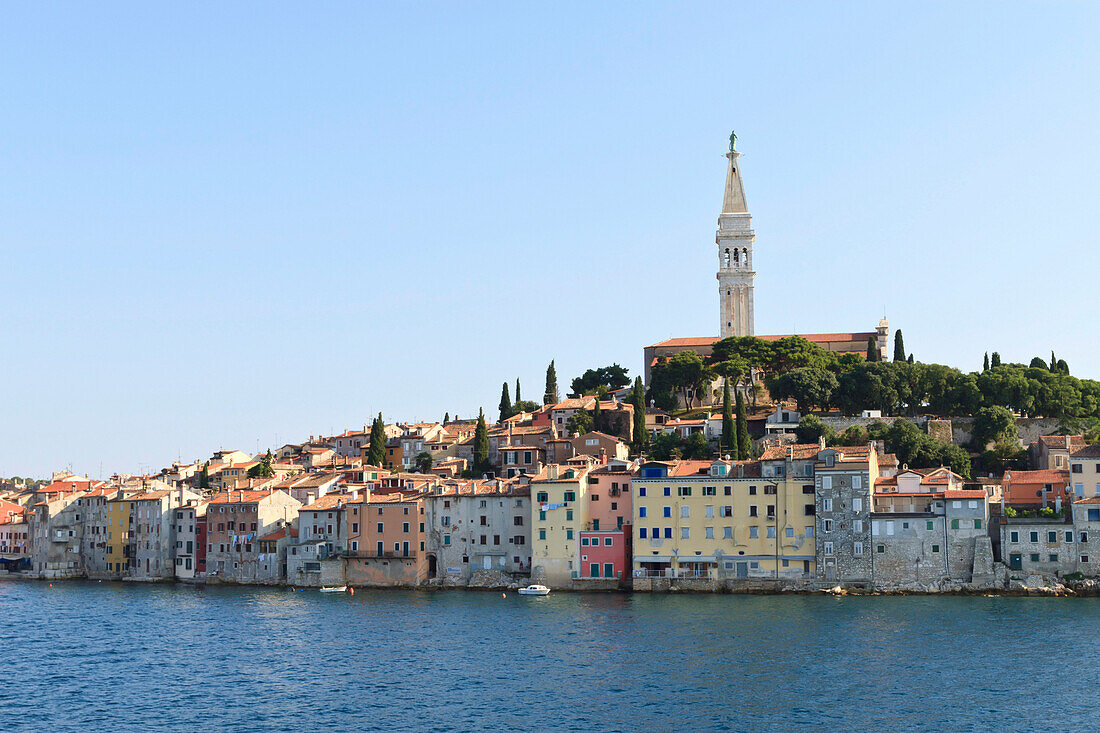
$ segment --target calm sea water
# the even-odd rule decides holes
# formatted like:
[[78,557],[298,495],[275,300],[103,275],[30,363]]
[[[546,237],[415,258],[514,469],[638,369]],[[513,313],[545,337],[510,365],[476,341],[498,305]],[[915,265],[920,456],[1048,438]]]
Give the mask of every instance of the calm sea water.
[[1100,668],[1100,601],[1087,599],[753,596],[552,595],[541,599],[495,593],[360,591],[353,596],[272,589],[222,588],[0,581],[0,719],[6,730],[434,730],[785,730],[813,724],[828,730],[1097,730],[1100,726],[1097,672]]

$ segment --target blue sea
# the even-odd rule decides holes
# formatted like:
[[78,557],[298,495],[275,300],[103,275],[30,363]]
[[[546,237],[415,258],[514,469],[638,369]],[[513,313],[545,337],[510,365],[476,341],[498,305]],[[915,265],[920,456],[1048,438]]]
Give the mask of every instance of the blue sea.
[[700,595],[555,594],[540,599],[486,592],[357,591],[354,596],[282,589],[0,581],[0,646],[3,652],[0,717],[6,730],[260,731],[275,730],[785,731],[813,726],[823,730],[912,731],[1100,730],[1100,599],[945,597],[860,597]]

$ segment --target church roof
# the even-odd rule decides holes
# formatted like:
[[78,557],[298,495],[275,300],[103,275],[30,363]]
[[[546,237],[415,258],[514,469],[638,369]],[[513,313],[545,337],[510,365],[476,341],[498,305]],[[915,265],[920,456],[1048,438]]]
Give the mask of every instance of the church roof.
[[[844,333],[796,334],[770,335],[762,335],[756,337],[766,341],[776,341],[794,336],[816,343],[851,342],[865,342],[869,337],[877,339],[877,332],[848,332]],[[690,337],[688,338],[673,338],[650,345],[650,348],[661,347],[677,347],[710,346],[718,341],[719,337]]]

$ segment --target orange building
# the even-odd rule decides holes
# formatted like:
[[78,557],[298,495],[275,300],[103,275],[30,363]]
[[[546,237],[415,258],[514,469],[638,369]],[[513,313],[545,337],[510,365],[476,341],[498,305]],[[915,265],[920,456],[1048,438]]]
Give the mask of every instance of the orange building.
[[345,572],[347,582],[352,585],[408,586],[420,584],[427,576],[424,493],[395,492],[387,494],[375,494],[347,504],[345,514],[347,545]]

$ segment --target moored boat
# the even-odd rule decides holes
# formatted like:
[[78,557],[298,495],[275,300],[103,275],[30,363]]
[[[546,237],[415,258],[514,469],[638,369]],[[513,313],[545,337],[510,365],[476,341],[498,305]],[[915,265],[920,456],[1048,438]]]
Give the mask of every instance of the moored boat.
[[522,595],[545,596],[550,593],[550,589],[546,586],[534,584],[520,589],[517,592]]

